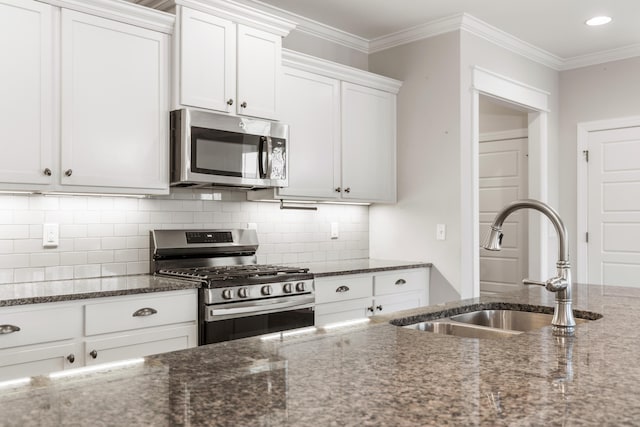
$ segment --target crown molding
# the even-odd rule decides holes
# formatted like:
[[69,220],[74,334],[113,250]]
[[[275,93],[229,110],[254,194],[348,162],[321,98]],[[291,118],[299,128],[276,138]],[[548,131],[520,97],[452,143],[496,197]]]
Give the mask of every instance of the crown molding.
[[337,63],[294,51],[287,49],[282,49],[282,56],[283,66],[305,71],[348,82],[362,85],[388,92],[395,94],[399,92],[403,82],[356,68]]
[[599,52],[567,58],[563,62],[561,69],[562,71],[585,67],[614,61],[627,59],[640,56],[640,44],[635,44],[627,46]]
[[40,0],[46,3],[63,8],[91,14],[105,18],[134,25],[168,34],[172,34],[174,29],[175,15],[159,11],[128,2],[115,2],[111,0]]
[[282,18],[297,23],[296,30],[309,35],[359,51],[369,55],[369,40],[335,28],[319,22],[274,6],[265,3],[258,0],[239,0],[244,4],[249,5]]
[[296,26],[296,23],[290,20],[249,6],[241,3],[228,0],[174,0],[175,4],[192,8],[205,13],[210,13],[222,18],[231,20],[237,23],[244,24],[267,31],[285,38]]

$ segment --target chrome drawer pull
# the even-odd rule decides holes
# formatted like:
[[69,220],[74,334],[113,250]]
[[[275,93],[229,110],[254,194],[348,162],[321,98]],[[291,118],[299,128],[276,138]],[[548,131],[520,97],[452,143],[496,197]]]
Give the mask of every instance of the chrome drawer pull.
[[8,334],[20,331],[20,327],[14,325],[6,324],[4,325],[0,325],[0,335],[4,334]]
[[146,308],[142,308],[134,312],[132,316],[135,317],[142,317],[157,314],[157,310],[147,307]]
[[339,286],[336,290],[337,293],[341,293],[348,292],[350,290],[349,287],[342,285],[344,286]]
[[395,283],[395,285],[401,286],[402,285],[406,284],[406,281],[403,279],[398,279]]

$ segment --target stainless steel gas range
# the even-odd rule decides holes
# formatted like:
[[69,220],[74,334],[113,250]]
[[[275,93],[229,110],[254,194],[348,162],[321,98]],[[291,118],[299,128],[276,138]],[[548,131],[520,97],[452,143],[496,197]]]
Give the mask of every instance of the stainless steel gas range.
[[313,326],[315,299],[313,276],[308,269],[274,265],[258,265],[256,255],[258,240],[255,230],[237,229],[212,230],[151,230],[151,270],[154,274],[201,282],[199,297],[199,344],[201,345],[305,327]]

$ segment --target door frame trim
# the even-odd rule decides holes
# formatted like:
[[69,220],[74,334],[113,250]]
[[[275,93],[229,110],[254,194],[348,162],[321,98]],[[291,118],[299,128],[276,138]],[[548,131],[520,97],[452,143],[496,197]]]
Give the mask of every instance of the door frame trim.
[[577,180],[576,239],[576,282],[585,283],[588,281],[588,243],[580,236],[585,236],[588,230],[588,162],[582,161],[584,156],[583,152],[589,148],[588,140],[590,132],[618,129],[623,128],[640,126],[640,116],[630,116],[624,117],[585,122],[579,122],[577,125]]

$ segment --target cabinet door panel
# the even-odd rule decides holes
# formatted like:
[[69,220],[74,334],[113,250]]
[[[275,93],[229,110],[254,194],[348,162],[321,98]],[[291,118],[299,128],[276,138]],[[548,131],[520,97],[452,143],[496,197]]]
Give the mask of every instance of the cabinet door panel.
[[[184,105],[227,112],[235,111],[236,63],[236,36],[235,25],[230,21],[187,8],[180,8],[180,103]],[[229,106],[228,100],[235,101]]]
[[75,185],[109,187],[130,187],[154,189],[168,189],[168,141],[167,137],[168,107],[167,98],[168,36],[156,32],[68,10],[62,10],[62,56],[61,60],[62,96],[61,160],[63,185]]
[[349,83],[342,83],[342,177],[343,197],[350,200],[395,202],[396,194],[396,130],[395,125],[396,119],[395,96],[390,93]]
[[375,297],[374,302],[375,310],[375,314],[382,314],[386,315],[398,311],[411,309],[423,306],[427,304],[425,300],[425,293],[421,291],[416,291],[414,292],[408,292]]
[[[238,68],[237,72],[238,114],[277,120],[281,74],[281,37],[270,33],[238,24],[237,57]],[[246,103],[246,107],[242,106]]]
[[316,326],[321,326],[326,324],[346,321],[365,318],[373,314],[372,298],[362,298],[345,301],[321,304],[316,304],[315,315],[315,322]]
[[340,184],[340,84],[337,80],[293,69],[284,68],[281,120],[290,126],[289,143],[289,186],[279,190],[280,195],[290,197],[294,196],[327,199],[337,199],[340,193],[334,191]]
[[35,1],[19,0],[0,0],[0,57],[2,61],[0,68],[0,127],[2,134],[0,141],[0,183],[49,184],[52,178],[44,173],[45,168],[54,169],[52,153],[53,135],[53,66],[52,55],[53,49],[52,6]]
[[22,347],[6,351],[0,352],[0,381],[45,374],[71,368],[75,368],[83,366],[81,351],[81,345],[78,343],[62,343],[45,346],[36,346]]

